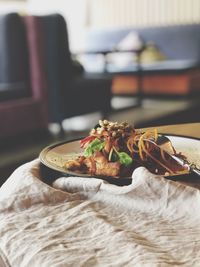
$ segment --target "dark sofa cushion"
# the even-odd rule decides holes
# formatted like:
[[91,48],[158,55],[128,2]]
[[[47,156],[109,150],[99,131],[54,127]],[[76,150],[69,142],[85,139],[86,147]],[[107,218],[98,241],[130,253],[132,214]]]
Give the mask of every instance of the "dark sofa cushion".
[[18,14],[14,13],[2,15],[0,17],[0,72],[0,101],[11,99],[17,97],[26,96],[31,94],[30,89],[29,75],[28,52],[27,47],[26,34],[22,19]]
[[12,100],[22,98],[30,96],[29,90],[27,90],[27,85],[24,83],[20,83],[20,82],[18,83],[0,83],[0,103],[1,101],[5,101]]

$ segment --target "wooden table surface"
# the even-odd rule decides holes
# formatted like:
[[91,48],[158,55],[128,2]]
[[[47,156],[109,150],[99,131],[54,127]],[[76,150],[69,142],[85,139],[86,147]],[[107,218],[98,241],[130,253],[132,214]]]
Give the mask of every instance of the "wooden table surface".
[[169,134],[173,134],[178,135],[187,136],[191,137],[200,138],[200,123],[188,123],[184,124],[180,124],[172,125],[161,126],[149,128],[147,129],[152,129],[157,128],[159,133]]

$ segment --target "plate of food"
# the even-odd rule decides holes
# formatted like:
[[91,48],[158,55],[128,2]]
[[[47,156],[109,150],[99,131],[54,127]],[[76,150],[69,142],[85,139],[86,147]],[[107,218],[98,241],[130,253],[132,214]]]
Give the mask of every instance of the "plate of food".
[[[199,140],[180,136],[174,136],[168,135],[167,137],[170,142],[170,150],[166,147],[161,146],[158,141],[161,136],[156,129],[144,131],[139,130],[130,125],[126,122],[119,123],[106,120],[100,120],[98,124],[92,129],[86,137],[75,140],[68,141],[51,145],[42,150],[39,157],[42,164],[43,169],[49,170],[48,175],[54,173],[54,176],[64,176],[93,177],[103,179],[115,184],[125,185],[130,184],[132,180],[131,176],[133,171],[139,166],[143,166],[153,173],[162,175],[168,178],[180,177],[188,174],[188,168],[176,162],[171,156],[171,154],[176,156],[183,160],[187,160],[195,164],[200,163],[200,145]],[[54,178],[48,178],[51,180]]]

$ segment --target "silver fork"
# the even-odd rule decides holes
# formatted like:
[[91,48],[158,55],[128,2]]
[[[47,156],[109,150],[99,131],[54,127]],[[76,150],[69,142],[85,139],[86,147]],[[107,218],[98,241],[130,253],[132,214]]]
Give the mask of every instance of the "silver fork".
[[156,142],[152,140],[147,140],[150,141],[152,143],[156,144],[157,146],[165,152],[179,164],[184,167],[188,169],[189,172],[192,172],[200,176],[200,170],[195,164],[188,161],[189,160],[183,159],[181,158],[176,155],[171,142],[167,136],[160,134],[159,134],[157,139]]

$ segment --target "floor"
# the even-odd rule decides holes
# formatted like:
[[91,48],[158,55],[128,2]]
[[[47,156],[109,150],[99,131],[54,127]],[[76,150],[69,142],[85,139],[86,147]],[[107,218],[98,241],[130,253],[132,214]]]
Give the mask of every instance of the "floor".
[[[0,155],[0,184],[2,184],[17,167],[26,162],[38,157],[41,150],[48,145],[56,142],[78,138],[85,136],[89,131],[98,121],[101,117],[100,113],[94,113],[83,116],[68,119],[63,122],[63,126],[65,130],[65,137],[60,138],[58,134],[59,129],[58,125],[54,124],[49,125],[49,134],[42,137],[41,136],[34,138],[23,138],[17,142],[4,144],[1,148]],[[184,111],[192,105],[193,105],[193,101],[180,100],[170,100],[158,99],[154,100],[150,99],[145,99],[142,103],[141,107],[134,108],[135,99],[128,97],[116,97],[112,99],[113,112],[106,118],[113,121],[126,121],[133,125],[137,128],[141,127],[152,126],[152,122],[157,122],[161,126],[164,122],[162,118],[166,118],[168,115],[171,119],[175,113]]]

